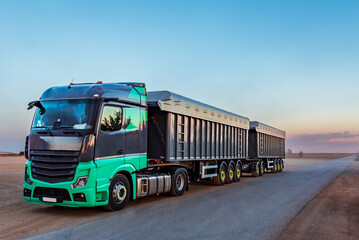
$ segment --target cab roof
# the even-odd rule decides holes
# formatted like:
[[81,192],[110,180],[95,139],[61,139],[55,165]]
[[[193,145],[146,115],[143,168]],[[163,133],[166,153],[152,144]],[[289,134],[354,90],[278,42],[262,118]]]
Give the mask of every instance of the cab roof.
[[135,87],[145,87],[145,83],[86,83],[84,84],[71,84],[67,86],[62,86],[52,87],[48,89],[44,92],[40,98],[41,101],[52,100],[77,99],[117,99],[120,101],[129,102],[135,104],[141,105],[141,99],[140,95],[144,95],[137,91]]

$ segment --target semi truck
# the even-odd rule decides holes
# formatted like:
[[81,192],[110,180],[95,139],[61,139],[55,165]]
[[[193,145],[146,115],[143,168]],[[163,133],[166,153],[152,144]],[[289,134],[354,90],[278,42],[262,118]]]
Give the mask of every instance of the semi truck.
[[29,103],[28,109],[36,108],[30,132],[25,141],[25,156],[28,160],[25,165],[23,192],[24,199],[29,202],[64,206],[83,207],[104,206],[107,210],[115,211],[124,208],[129,200],[160,194],[179,196],[189,189],[189,182],[207,181],[219,185],[229,184],[240,180],[242,173],[249,173],[256,178],[267,172],[276,173],[284,169],[285,132],[259,122],[252,122],[247,118],[182,96],[168,91],[147,92],[145,84],[128,82],[118,83],[105,83],[99,82],[85,84],[71,84],[67,86],[53,87],[46,90],[38,100]]

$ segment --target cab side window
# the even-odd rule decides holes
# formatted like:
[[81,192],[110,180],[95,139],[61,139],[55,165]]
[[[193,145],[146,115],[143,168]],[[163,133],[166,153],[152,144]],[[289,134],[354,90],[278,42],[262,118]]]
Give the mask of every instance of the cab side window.
[[122,126],[123,113],[123,109],[120,107],[112,106],[106,105],[108,106],[104,106],[101,119],[101,131],[108,132],[112,132],[120,130]]

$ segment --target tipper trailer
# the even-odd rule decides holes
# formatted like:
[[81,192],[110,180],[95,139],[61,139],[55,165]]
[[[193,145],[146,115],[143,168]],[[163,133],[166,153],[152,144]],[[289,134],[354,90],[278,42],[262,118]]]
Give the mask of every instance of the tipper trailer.
[[103,206],[111,210],[123,209],[129,200],[152,195],[166,193],[173,195],[181,195],[188,189],[188,181],[211,181],[219,185],[239,181],[243,172],[249,172],[254,176],[261,176],[265,171],[276,172],[283,170],[285,132],[257,122],[250,122],[249,119],[167,91],[146,92],[145,83],[111,83],[105,84],[99,82],[95,84],[72,84],[62,87],[54,87],[45,91],[39,101],[29,102],[29,108],[37,107],[30,132],[26,139],[25,156],[29,161],[25,164],[25,176],[23,190],[25,201],[64,206],[76,206],[80,207]]

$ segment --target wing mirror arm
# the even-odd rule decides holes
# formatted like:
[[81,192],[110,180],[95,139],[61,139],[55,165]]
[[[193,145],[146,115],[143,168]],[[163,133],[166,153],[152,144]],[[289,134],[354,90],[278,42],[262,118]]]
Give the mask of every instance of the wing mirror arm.
[[39,114],[40,113],[42,116],[46,111],[46,110],[43,106],[40,101],[32,101],[34,102],[30,102],[28,105],[27,111],[28,109],[29,111],[31,109],[35,106],[39,108],[40,110]]

